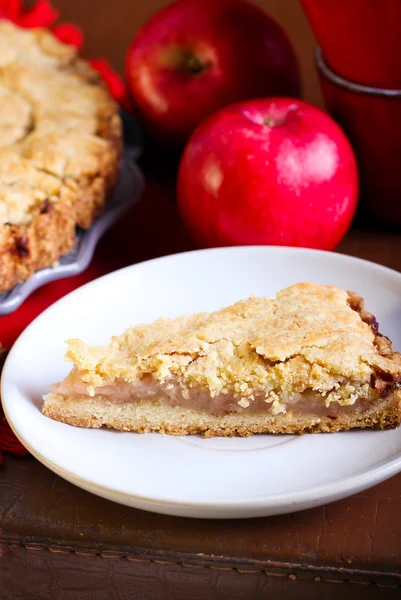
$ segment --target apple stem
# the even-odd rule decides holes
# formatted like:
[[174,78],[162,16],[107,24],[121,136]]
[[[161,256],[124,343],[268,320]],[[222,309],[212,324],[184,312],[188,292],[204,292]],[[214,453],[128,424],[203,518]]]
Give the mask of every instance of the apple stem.
[[202,73],[205,68],[205,66],[198,57],[194,54],[189,54],[186,59],[185,64],[185,70],[194,75],[198,75],[198,74]]
[[264,124],[271,127],[275,126],[276,123],[272,117],[268,117],[264,120]]

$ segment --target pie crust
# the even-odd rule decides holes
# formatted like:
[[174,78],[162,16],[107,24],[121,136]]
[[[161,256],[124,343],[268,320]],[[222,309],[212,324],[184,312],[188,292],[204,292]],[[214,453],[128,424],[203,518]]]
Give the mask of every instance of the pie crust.
[[77,225],[86,229],[102,211],[108,195],[118,176],[122,145],[122,129],[117,105],[111,98],[100,77],[86,62],[78,58],[75,49],[57,40],[50,31],[43,29],[22,29],[8,21],[0,19],[0,293],[29,278],[35,271],[52,264],[60,257],[72,249],[76,242],[75,233]]
[[207,436],[224,435],[250,435],[256,433],[288,433],[329,432],[363,427],[388,428],[398,427],[401,419],[401,355],[393,351],[390,341],[379,333],[376,319],[364,309],[363,300],[356,294],[331,286],[300,283],[280,291],[274,299],[253,297],[212,313],[201,313],[172,320],[160,319],[151,324],[130,328],[121,337],[114,337],[108,346],[92,347],[79,340],[70,340],[66,358],[75,365],[64,381],[53,386],[51,393],[44,397],[43,414],[69,424],[86,427],[106,426],[139,432],[156,431],[177,435],[201,433]]

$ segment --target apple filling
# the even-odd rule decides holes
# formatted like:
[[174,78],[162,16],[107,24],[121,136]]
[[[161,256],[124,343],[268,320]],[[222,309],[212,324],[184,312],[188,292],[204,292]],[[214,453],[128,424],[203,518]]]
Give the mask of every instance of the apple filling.
[[[200,388],[187,388],[177,383],[161,383],[148,374],[138,381],[128,382],[120,378],[98,387],[90,388],[83,381],[79,372],[74,368],[63,382],[52,385],[52,392],[73,399],[83,399],[104,400],[115,403],[138,403],[142,401],[150,401],[156,404],[193,410],[201,413],[221,416],[230,413],[270,413],[274,415],[285,413],[296,415],[335,418],[340,415],[362,413],[369,409],[371,402],[368,398],[367,386],[362,386],[359,390],[346,383],[336,391],[335,396],[323,395],[311,389],[285,396],[271,392],[267,396],[265,391],[256,392],[252,399],[241,399],[231,393],[220,394],[212,397],[208,390]],[[349,394],[349,389],[354,390],[353,394]]]

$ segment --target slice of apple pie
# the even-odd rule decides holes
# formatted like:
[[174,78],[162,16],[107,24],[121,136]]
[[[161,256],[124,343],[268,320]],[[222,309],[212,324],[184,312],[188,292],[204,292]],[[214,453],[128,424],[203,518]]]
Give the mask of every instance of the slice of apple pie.
[[201,433],[206,436],[246,436],[258,433],[288,433],[327,432],[370,427],[384,429],[398,427],[401,417],[401,355],[393,351],[390,341],[379,333],[375,318],[365,310],[363,300],[356,294],[331,286],[300,283],[279,291],[275,299],[252,297],[212,313],[200,313],[175,319],[160,319],[149,325],[141,325],[128,329],[121,337],[114,337],[108,346],[92,347],[79,340],[70,340],[66,358],[75,365],[65,380],[52,386],[52,391],[44,397],[43,413],[49,417],[75,426],[96,427],[105,426],[138,432],[154,431],[176,435]]

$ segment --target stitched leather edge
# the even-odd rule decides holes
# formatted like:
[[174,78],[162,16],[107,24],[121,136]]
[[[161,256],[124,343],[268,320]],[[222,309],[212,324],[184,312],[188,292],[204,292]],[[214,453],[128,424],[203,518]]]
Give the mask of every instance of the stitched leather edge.
[[[342,568],[316,567],[305,565],[291,565],[291,563],[273,563],[275,567],[292,571],[282,573],[271,571],[265,568],[250,569],[231,566],[189,563],[177,560],[164,560],[148,557],[139,557],[121,552],[106,551],[100,552],[84,549],[75,549],[67,546],[38,544],[23,544],[11,541],[0,542],[0,547],[16,547],[36,551],[48,551],[56,553],[72,554],[124,560],[143,563],[163,565],[174,565],[191,569],[206,569],[229,572],[233,571],[243,575],[262,574],[269,577],[281,577],[294,581],[313,581],[317,583],[325,583],[338,584],[342,583],[369,586],[373,585],[384,588],[401,589],[401,573],[383,573],[372,571],[371,575],[388,578],[395,578],[400,580],[400,584],[396,585],[384,583],[378,581],[351,579],[356,576],[368,576],[368,572],[360,570],[353,570]],[[314,575],[311,571],[335,575],[348,573],[350,578],[331,578],[320,575]]]

